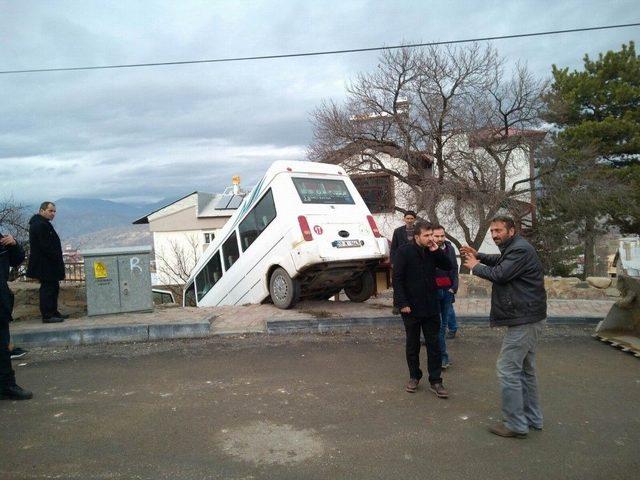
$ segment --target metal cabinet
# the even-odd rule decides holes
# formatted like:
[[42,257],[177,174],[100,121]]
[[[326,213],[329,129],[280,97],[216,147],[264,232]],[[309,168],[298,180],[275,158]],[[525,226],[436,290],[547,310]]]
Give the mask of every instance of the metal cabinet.
[[150,255],[151,251],[149,247],[125,247],[119,248],[100,249],[80,251],[84,258],[88,316],[128,312],[153,311],[153,302],[150,269]]

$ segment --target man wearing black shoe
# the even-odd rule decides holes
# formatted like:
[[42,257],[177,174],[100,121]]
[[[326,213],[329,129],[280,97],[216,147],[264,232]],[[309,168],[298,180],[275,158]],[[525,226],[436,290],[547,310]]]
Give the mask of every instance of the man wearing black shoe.
[[9,273],[10,267],[17,267],[24,259],[24,252],[11,235],[0,235],[0,399],[24,400],[32,398],[32,393],[19,387],[15,381],[15,374],[11,365],[11,354],[9,350],[10,336],[9,323],[12,319],[12,315],[14,296],[8,286]]
[[59,282],[65,278],[65,270],[60,239],[51,223],[56,214],[56,206],[51,202],[42,202],[38,213],[31,218],[29,224],[29,231],[30,251],[27,277],[38,279],[40,283],[40,309],[43,323],[55,323],[65,320],[58,310]]
[[422,375],[419,359],[420,347],[420,331],[424,334],[427,353],[427,366],[429,377],[430,389],[440,398],[448,398],[448,393],[442,384],[441,373],[442,360],[439,341],[440,321],[439,305],[435,280],[436,268],[449,270],[453,267],[448,257],[438,246],[433,239],[433,228],[428,222],[417,222],[414,227],[414,242],[403,245],[395,253],[393,278],[394,300],[402,315],[406,333],[406,358],[410,375],[410,379],[405,388],[407,392],[412,393],[416,391]]

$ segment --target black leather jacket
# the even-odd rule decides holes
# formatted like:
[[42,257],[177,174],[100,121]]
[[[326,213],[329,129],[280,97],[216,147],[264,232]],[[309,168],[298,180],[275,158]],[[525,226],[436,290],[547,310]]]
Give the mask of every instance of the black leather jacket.
[[490,318],[491,326],[512,326],[538,322],[546,318],[547,314],[547,299],[542,265],[535,250],[532,245],[519,235],[516,235],[499,247],[501,253],[493,255],[479,253],[477,257],[481,264],[476,265],[472,270],[473,274],[492,282],[492,296]]

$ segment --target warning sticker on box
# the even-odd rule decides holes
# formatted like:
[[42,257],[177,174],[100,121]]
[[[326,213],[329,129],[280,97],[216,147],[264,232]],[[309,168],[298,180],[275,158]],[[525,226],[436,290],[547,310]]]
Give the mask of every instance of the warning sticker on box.
[[93,261],[94,272],[94,276],[97,280],[98,279],[108,278],[108,271],[106,265],[102,262]]

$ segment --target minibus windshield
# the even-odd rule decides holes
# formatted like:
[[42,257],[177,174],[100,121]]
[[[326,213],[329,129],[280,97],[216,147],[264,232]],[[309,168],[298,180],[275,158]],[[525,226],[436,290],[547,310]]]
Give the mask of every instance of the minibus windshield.
[[353,204],[355,203],[344,181],[340,180],[311,178],[306,178],[294,177],[292,179],[298,193],[303,203],[308,204]]

